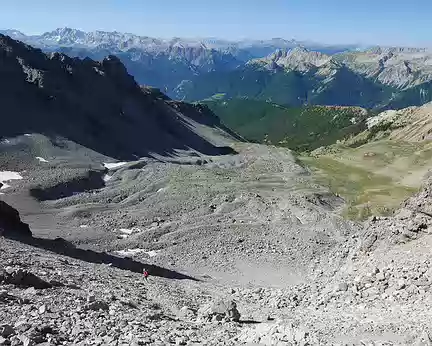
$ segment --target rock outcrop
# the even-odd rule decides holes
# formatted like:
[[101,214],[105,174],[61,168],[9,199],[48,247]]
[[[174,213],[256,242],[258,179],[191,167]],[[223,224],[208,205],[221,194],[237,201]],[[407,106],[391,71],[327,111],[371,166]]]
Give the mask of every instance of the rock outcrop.
[[32,235],[29,226],[21,221],[18,211],[6,203],[0,200],[0,235],[11,237],[31,237]]

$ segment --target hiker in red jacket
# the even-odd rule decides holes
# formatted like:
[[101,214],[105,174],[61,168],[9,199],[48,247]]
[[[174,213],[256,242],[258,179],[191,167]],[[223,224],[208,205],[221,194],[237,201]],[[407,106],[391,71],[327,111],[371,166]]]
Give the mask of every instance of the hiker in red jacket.
[[147,282],[148,280],[149,273],[148,272],[144,267],[143,272],[144,278],[145,278]]

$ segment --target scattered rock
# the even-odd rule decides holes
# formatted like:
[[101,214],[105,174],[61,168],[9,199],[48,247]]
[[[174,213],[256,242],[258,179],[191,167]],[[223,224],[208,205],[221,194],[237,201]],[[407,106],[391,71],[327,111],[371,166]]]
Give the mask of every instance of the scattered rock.
[[221,321],[225,319],[231,321],[238,322],[240,319],[240,314],[237,309],[237,305],[234,301],[230,300],[218,300],[218,301],[206,304],[201,307],[198,311],[198,319],[206,321]]
[[40,306],[38,310],[39,314],[44,314],[47,310],[47,308],[45,304],[41,306]]
[[93,311],[101,310],[108,311],[109,309],[109,304],[105,302],[101,301],[95,301],[86,305],[85,308],[88,310],[95,310]]
[[90,293],[87,297],[87,303],[91,303],[96,301],[96,299],[95,295],[91,294]]
[[11,325],[5,324],[1,325],[0,326],[0,336],[7,338],[8,337],[15,334],[15,330],[14,329]]
[[428,333],[429,332],[424,331],[416,341],[415,346],[432,346],[432,339]]
[[348,284],[343,282],[344,283],[339,283],[336,288],[336,291],[344,291],[342,292],[348,291]]
[[196,318],[196,310],[194,310],[187,306],[183,306],[179,311],[178,313],[178,317],[182,319],[193,320]]

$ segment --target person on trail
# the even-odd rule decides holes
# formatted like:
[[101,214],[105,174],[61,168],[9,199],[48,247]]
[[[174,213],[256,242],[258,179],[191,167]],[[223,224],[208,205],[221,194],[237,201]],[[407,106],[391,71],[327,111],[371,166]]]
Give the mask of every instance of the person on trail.
[[148,281],[148,277],[149,275],[148,271],[144,268],[143,270],[143,274],[146,281]]

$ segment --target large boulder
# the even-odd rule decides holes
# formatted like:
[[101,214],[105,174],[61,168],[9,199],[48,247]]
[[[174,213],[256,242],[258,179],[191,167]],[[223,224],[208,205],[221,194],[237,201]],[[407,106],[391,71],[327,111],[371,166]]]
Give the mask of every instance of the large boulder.
[[6,203],[0,200],[0,236],[2,235],[10,237],[31,237],[32,235],[29,226],[21,221],[18,211]]
[[237,305],[234,301],[230,300],[225,300],[221,299],[216,301],[202,305],[198,311],[198,319],[202,321],[229,321],[238,322],[240,319],[240,314],[237,309]]

